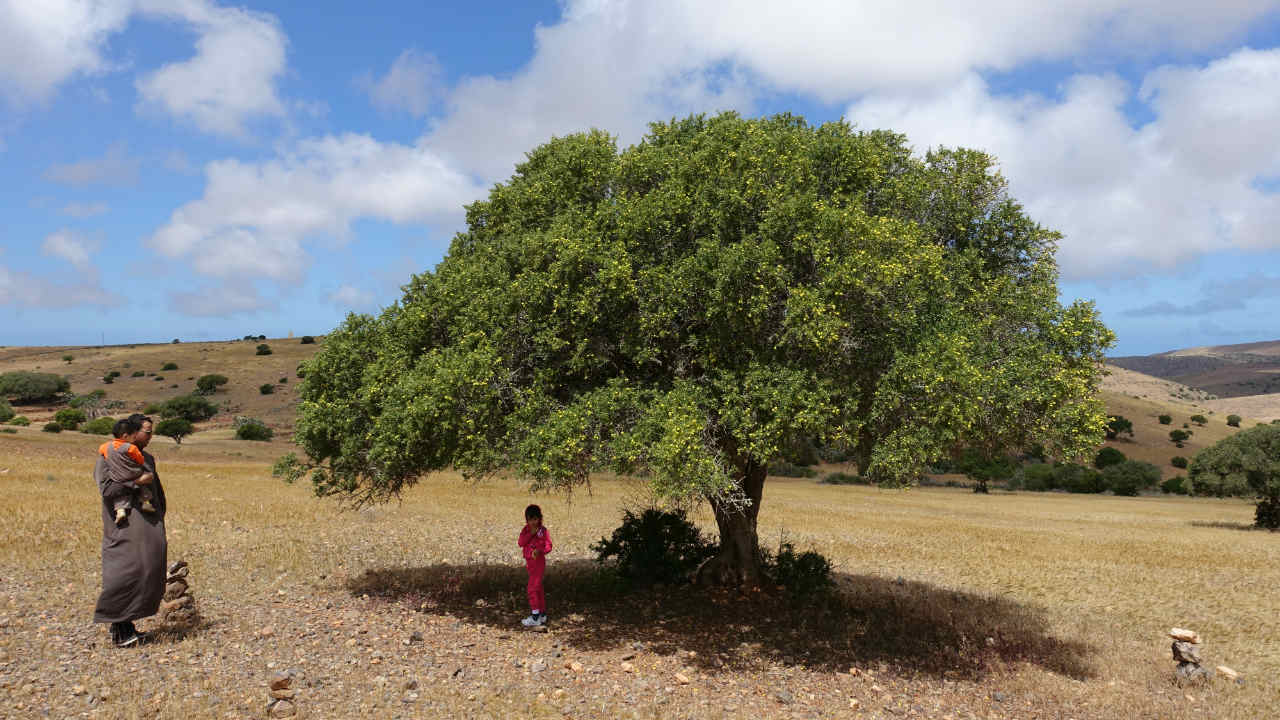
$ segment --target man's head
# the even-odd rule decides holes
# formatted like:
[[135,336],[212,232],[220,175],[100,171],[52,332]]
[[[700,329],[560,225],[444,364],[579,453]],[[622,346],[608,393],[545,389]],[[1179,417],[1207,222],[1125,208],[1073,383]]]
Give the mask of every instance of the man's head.
[[149,443],[152,437],[152,420],[147,416],[135,413],[124,420],[126,434],[124,438],[128,440],[140,449],[144,449]]

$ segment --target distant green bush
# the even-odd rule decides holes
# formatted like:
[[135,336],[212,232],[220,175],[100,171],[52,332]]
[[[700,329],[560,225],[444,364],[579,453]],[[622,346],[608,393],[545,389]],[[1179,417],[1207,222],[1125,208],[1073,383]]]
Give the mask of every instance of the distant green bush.
[[173,362],[167,362],[162,365],[161,370],[162,372],[167,371],[171,371],[178,370],[179,366]]
[[10,420],[17,414],[6,399],[0,397],[0,423],[8,422]]
[[217,411],[217,407],[203,397],[196,395],[188,395],[173,398],[161,404],[158,414],[162,417],[180,417],[192,422],[199,422],[213,417]]
[[1190,420],[1200,426],[1204,426],[1207,422],[1207,417],[1201,414],[1191,415]]
[[1073,464],[1062,464],[1054,468],[1055,483],[1059,489],[1063,489],[1071,493],[1086,494],[1093,494],[1105,492],[1108,486],[1101,473],[1095,469]]
[[194,427],[190,421],[180,417],[173,417],[162,420],[155,428],[157,434],[168,437],[174,440],[176,444],[180,445],[183,438],[194,432]]
[[278,381],[279,384],[287,384],[288,382],[288,378],[286,377],[280,377]]
[[1111,490],[1115,495],[1126,496],[1136,496],[1140,491],[1154,487],[1160,482],[1161,472],[1155,465],[1143,461],[1129,460],[1122,463],[1111,466],[1102,471],[1102,478],[1107,488]]
[[109,375],[103,375],[102,380],[104,384],[113,384],[115,376]]
[[1172,420],[1172,415],[1163,414],[1158,416],[1158,420],[1160,424],[1167,425],[1171,424]]
[[28,418],[24,416],[18,415],[9,420],[9,425],[20,426],[28,426],[32,423]]
[[806,467],[792,464],[785,461],[777,461],[770,464],[768,468],[768,475],[776,477],[807,478],[815,477],[817,473],[813,469]]
[[863,476],[858,474],[842,472],[837,472],[823,475],[818,482],[822,484],[841,485],[868,485],[872,484],[870,480]]
[[313,336],[305,335],[301,337],[300,344],[315,344],[315,339]]
[[160,415],[162,411],[162,405],[155,403],[150,403],[145,406],[142,413],[149,416]]
[[1186,457],[1180,456],[1175,456],[1171,458],[1170,463],[1174,468],[1184,469],[1188,467],[1188,461]]
[[11,399],[20,404],[27,404],[45,401],[54,401],[70,390],[70,382],[65,378],[54,374],[23,371],[14,371],[0,374],[0,398]]
[[1232,414],[1227,416],[1227,425],[1234,427],[1239,427],[1242,419],[1239,415]]
[[114,418],[107,416],[102,416],[89,421],[80,426],[80,431],[85,434],[102,435],[110,435],[115,422]]
[[1121,434],[1126,434],[1132,438],[1134,434],[1131,421],[1123,416],[1117,415],[1108,416],[1108,421],[1105,427],[1105,432],[1107,439],[1116,439]]
[[1097,454],[1094,460],[1094,467],[1098,469],[1102,469],[1108,466],[1123,462],[1127,459],[1123,452],[1111,447],[1103,447]]
[[42,431],[50,433],[58,433],[62,432],[63,428],[59,423],[55,422],[49,422],[43,426]]
[[56,423],[60,425],[62,429],[71,430],[75,430],[79,424],[86,421],[86,414],[81,410],[73,408],[65,408],[56,412],[54,419]]
[[1177,444],[1181,447],[1181,443],[1188,439],[1191,434],[1184,430],[1175,429],[1175,430],[1170,431],[1169,436],[1171,441]]
[[209,374],[201,376],[196,382],[197,392],[203,395],[211,394],[217,391],[220,386],[224,385],[229,381],[226,376],[219,374]]
[[260,394],[265,395],[273,394],[275,389],[273,384],[268,383],[262,384],[259,388]]
[[268,441],[272,439],[274,431],[260,421],[257,420],[247,421],[237,427],[235,433],[235,437],[240,440],[263,441]]
[[1188,494],[1188,488],[1185,476],[1179,475],[1170,478],[1162,482],[1160,486],[1163,493],[1170,494],[1175,494],[1184,495]]
[[1053,466],[1047,463],[1033,463],[1022,467],[1020,473],[1021,477],[1020,482],[1014,483],[1022,489],[1039,492],[1051,490],[1056,488],[1056,479]]
[[268,344],[263,343],[258,345],[256,349],[256,355],[263,356],[273,354],[271,349]]
[[61,356],[63,361],[69,364],[74,360],[74,356],[69,354]]

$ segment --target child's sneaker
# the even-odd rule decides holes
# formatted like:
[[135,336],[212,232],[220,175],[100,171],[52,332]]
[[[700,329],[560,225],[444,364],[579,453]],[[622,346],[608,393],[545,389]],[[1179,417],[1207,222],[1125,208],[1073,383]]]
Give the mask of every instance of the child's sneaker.
[[530,616],[522,620],[521,622],[524,627],[535,627],[544,624],[546,621],[540,620],[540,616],[531,614]]
[[123,525],[127,517],[127,509],[122,507],[115,509],[115,523],[118,528]]
[[541,613],[536,616],[537,622],[537,626],[546,626],[548,621],[546,613]]

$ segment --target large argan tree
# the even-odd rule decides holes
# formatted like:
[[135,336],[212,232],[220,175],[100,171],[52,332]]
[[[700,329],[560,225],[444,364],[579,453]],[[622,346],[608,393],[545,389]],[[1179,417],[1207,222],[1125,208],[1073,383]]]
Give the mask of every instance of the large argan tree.
[[316,492],[361,502],[389,498],[427,472],[452,467],[474,477],[507,471],[527,480],[533,489],[568,489],[588,482],[593,471],[643,474],[662,497],[709,500],[719,527],[722,551],[699,572],[704,581],[749,585],[760,581],[756,525],[768,463],[793,443],[814,441],[848,449],[862,472],[882,482],[909,483],[927,462],[962,447],[1011,448],[1040,444],[1058,457],[1077,456],[1100,442],[1106,417],[1096,395],[1102,351],[1112,339],[1089,304],[1058,304],[1053,233],[1030,220],[1009,196],[988,155],[950,149],[913,157],[904,137],[888,132],[858,132],[843,122],[813,127],[791,115],[745,120],[733,113],[654,124],[640,144],[622,150],[602,131],[555,139],[531,151],[512,177],[467,209],[467,225],[436,269],[413,277],[400,301],[377,317],[350,315],[306,366],[296,430],[305,459],[286,458],[277,469],[292,479],[309,472]]

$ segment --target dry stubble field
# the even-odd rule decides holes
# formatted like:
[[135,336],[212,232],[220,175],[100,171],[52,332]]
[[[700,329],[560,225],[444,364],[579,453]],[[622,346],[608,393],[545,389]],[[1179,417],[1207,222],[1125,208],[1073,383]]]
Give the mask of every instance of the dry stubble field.
[[[841,600],[791,609],[774,596],[735,597],[667,587],[621,595],[595,578],[587,546],[616,525],[619,508],[639,495],[625,481],[598,480],[591,495],[540,498],[557,545],[548,575],[551,633],[522,633],[523,574],[514,543],[528,495],[506,480],[473,487],[448,474],[428,478],[397,504],[350,512],[269,477],[269,464],[287,446],[224,440],[217,431],[193,437],[179,450],[163,438],[153,445],[169,500],[170,559],[186,558],[203,624],[191,631],[159,630],[156,643],[128,652],[109,647],[104,629],[89,623],[99,580],[100,524],[89,459],[99,439],[75,433],[50,436],[29,428],[0,436],[0,503],[12,518],[0,551],[0,715],[7,717],[262,718],[270,673],[287,668],[299,672],[298,708],[304,717],[607,717],[1254,718],[1272,716],[1280,705],[1280,535],[1246,530],[1253,512],[1246,502],[1158,497],[1124,498],[1033,493],[978,496],[959,490],[925,488],[902,492],[777,479],[766,485],[760,532],[766,545],[782,537],[832,557],[839,575]],[[1207,663],[1236,667],[1247,682],[1181,690],[1172,685],[1167,629],[1176,624],[1202,633]]]

